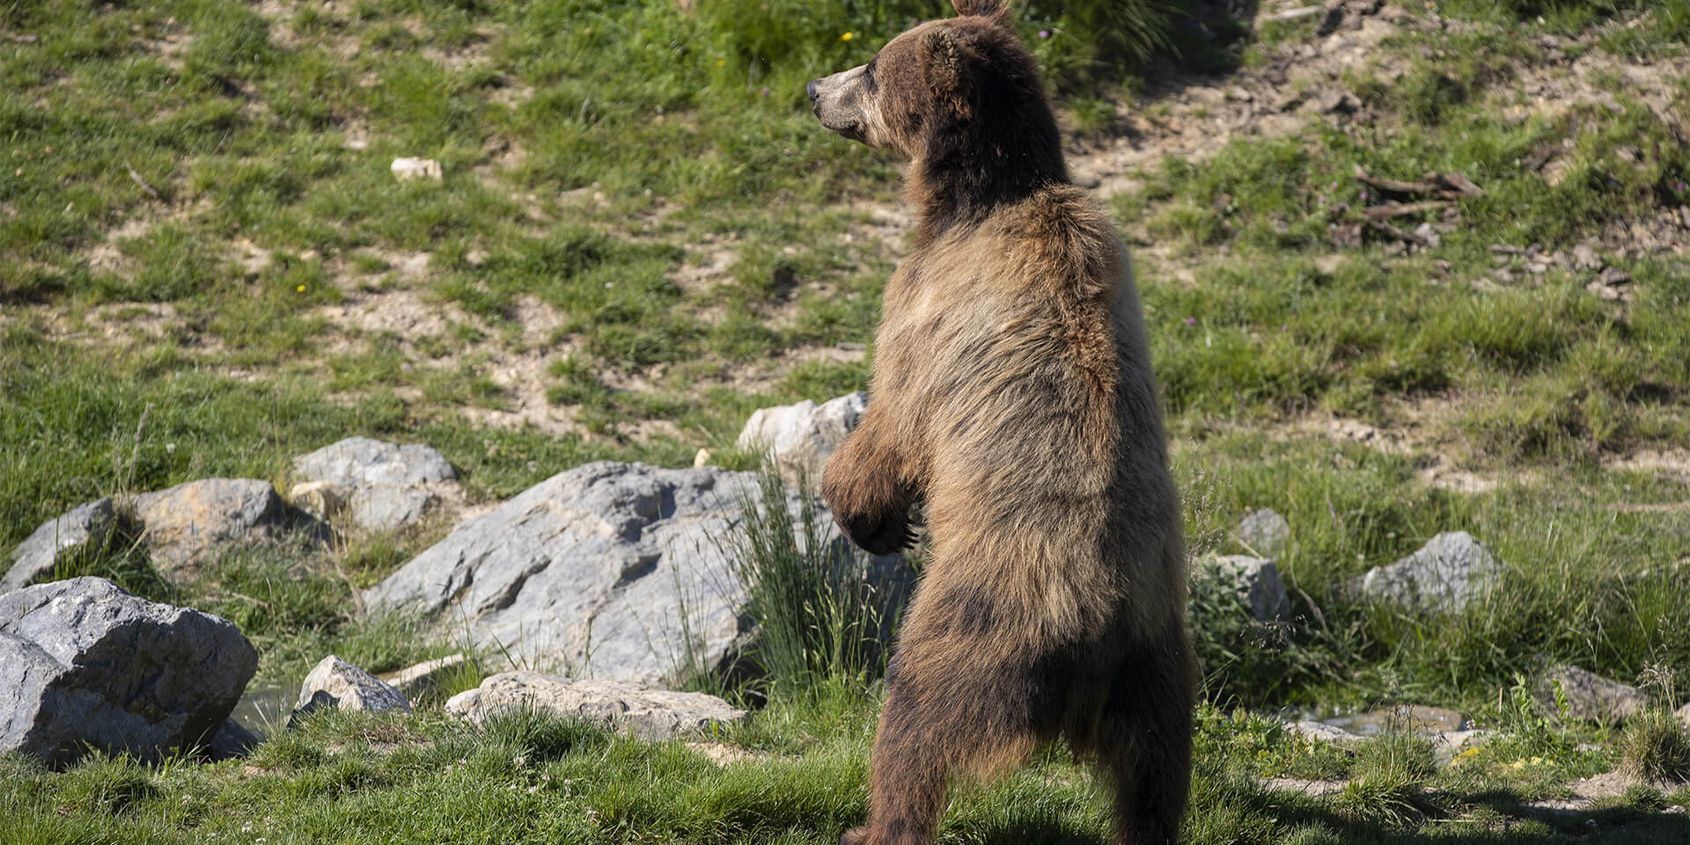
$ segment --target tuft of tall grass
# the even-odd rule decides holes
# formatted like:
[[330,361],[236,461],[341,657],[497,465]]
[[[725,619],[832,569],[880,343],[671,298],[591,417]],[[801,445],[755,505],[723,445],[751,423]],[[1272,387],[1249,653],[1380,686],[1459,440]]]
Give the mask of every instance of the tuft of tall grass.
[[758,631],[739,675],[756,678],[750,691],[767,692],[780,687],[803,693],[831,681],[866,682],[881,670],[882,642],[889,642],[892,634],[883,606],[887,593],[873,584],[873,559],[842,541],[831,527],[819,503],[803,483],[794,494],[770,469],[762,470],[755,491],[742,499],[743,516],[734,535],[719,539],[735,576],[747,595],[746,612]]
[[1674,783],[1690,781],[1690,732],[1673,713],[1662,709],[1652,709],[1628,719],[1619,742],[1622,755],[1622,767],[1627,773],[1640,780],[1661,783]]

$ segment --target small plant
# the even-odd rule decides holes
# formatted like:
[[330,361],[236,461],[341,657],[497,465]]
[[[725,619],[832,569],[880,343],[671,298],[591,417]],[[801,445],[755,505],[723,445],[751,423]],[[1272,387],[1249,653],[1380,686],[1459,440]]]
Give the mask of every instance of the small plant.
[[1352,779],[1333,799],[1339,813],[1352,821],[1400,829],[1412,826],[1435,809],[1424,793],[1425,786],[1436,772],[1435,756],[1429,740],[1405,732],[1391,731],[1369,741],[1359,749]]
[[1662,709],[1650,709],[1629,719],[1620,737],[1623,771],[1640,780],[1658,783],[1672,783],[1690,781],[1690,732],[1678,720],[1674,714]]

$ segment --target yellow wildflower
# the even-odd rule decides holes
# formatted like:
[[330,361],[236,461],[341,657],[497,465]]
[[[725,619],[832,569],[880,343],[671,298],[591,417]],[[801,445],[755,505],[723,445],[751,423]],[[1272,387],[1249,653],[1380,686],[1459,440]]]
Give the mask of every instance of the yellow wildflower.
[[296,293],[303,294],[306,290],[306,285],[301,284],[296,286]]
[[841,34],[840,41],[845,42],[850,42],[854,37],[854,32],[848,31]]

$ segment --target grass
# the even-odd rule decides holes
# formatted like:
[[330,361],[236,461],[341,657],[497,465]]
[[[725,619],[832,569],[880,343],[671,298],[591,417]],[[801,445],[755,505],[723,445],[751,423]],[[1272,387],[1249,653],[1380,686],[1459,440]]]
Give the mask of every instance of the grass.
[[[504,499],[572,465],[603,458],[688,466],[701,448],[732,469],[757,464],[732,443],[753,408],[847,393],[866,384],[881,288],[902,247],[894,163],[817,131],[800,94],[805,79],[865,61],[885,38],[940,3],[618,2],[244,4],[204,0],[102,6],[49,0],[0,8],[0,550],[79,502],[215,475],[287,480],[292,457],[353,434],[431,443],[453,461],[475,505]],[[1690,432],[1690,271],[1681,252],[1651,250],[1639,239],[1690,204],[1682,82],[1644,93],[1617,68],[1640,59],[1678,68],[1690,17],[1683,2],[1442,2],[1448,29],[1399,31],[1337,82],[1358,97],[1365,119],[1309,119],[1285,135],[1242,138],[1146,167],[1109,205],[1134,244],[1194,552],[1237,552],[1237,517],[1267,505],[1288,517],[1293,541],[1277,562],[1294,599],[1289,622],[1245,623],[1231,585],[1198,580],[1192,598],[1206,686],[1189,842],[1679,842],[1690,791],[1667,784],[1613,796],[1575,820],[1530,806],[1568,797],[1571,783],[1622,766],[1659,779],[1682,771],[1682,736],[1658,713],[1617,734],[1565,723],[1525,692],[1536,666],[1568,661],[1626,682],[1690,669],[1681,456]],[[92,758],[63,773],[0,761],[0,841],[826,842],[861,816],[879,656],[853,653],[856,600],[806,577],[823,570],[802,515],[781,509],[739,551],[771,638],[759,682],[721,689],[761,708],[718,739],[759,756],[720,767],[679,743],[648,745],[535,715],[468,729],[428,707],[412,722],[336,715],[273,738],[243,765]],[[228,551],[194,584],[166,585],[126,535],[55,574],[106,574],[136,592],[230,617],[261,647],[260,682],[288,686],[329,651],[377,672],[459,649],[449,636],[362,618],[352,597],[428,545],[438,527],[326,549],[282,544]],[[1104,144],[1129,113],[1179,114],[1173,99],[1119,108],[1170,50],[1195,68],[1260,67],[1276,51],[1315,38],[1315,20],[1271,25],[1257,43],[1192,44],[1182,2],[1033,2],[1017,18],[1086,144]],[[1003,784],[959,792],[943,828],[945,842],[1100,842],[1107,809],[1087,769],[1057,750]],[[1446,530],[1470,530],[1507,565],[1505,588],[1465,614],[1428,618],[1353,605],[1341,585]],[[1395,702],[1456,706],[1495,735],[1445,763],[1412,737],[1390,735],[1350,749],[1305,740],[1252,711],[1365,709]],[[1461,172],[1484,190],[1457,203],[1437,244],[1406,251],[1378,233],[1345,240],[1367,205],[1355,167],[1389,179]],[[1520,93],[1557,66],[1537,35],[1581,37],[1562,46],[1594,68],[1584,97]],[[1619,302],[1595,296],[1590,267],[1528,268],[1536,255],[1586,248],[1630,278]],[[399,155],[441,160],[442,182],[397,183],[386,168]],[[1263,777],[1346,782],[1331,796],[1263,788]]]

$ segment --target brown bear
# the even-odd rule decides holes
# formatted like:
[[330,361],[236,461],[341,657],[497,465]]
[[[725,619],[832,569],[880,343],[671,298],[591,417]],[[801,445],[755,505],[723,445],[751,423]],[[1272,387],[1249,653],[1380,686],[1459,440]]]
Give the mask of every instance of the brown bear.
[[992,777],[1022,762],[1038,745],[1059,739],[1098,761],[1113,786],[1119,843],[1176,842],[1189,791],[1194,672],[1185,615],[1185,566],[1178,496],[1167,466],[1166,444],[1139,302],[1124,249],[1104,211],[1068,179],[1059,132],[1032,57],[1012,31],[1000,0],[956,0],[959,18],[924,23],[892,40],[867,64],[809,83],[815,114],[828,130],[908,157],[907,198],[918,218],[912,251],[888,282],[875,348],[870,403],[863,420],[826,465],[821,491],[842,530],[859,546],[880,554],[909,545],[913,507],[923,509],[932,552],[888,671],[888,692],[874,747],[868,824],[845,835],[844,842],[895,845],[932,841],[952,776]]

